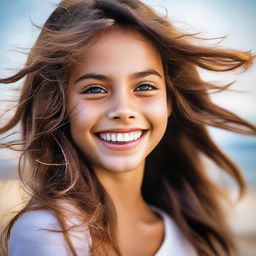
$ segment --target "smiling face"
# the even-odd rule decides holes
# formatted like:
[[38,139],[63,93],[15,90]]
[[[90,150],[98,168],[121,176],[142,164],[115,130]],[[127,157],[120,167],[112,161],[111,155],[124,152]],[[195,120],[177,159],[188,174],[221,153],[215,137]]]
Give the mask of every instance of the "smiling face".
[[160,55],[150,42],[139,33],[130,29],[114,28],[105,33],[87,52],[81,53],[71,65],[68,83],[68,111],[70,115],[70,127],[73,140],[90,161],[95,171],[100,170],[111,172],[125,172],[144,167],[146,157],[157,145],[165,133],[170,107],[168,107],[164,74]]

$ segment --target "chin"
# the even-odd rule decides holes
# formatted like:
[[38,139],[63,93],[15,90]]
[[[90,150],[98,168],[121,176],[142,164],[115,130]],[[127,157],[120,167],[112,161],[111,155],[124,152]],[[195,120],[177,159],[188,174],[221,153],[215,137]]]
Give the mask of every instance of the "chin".
[[116,163],[112,162],[114,163],[105,164],[100,166],[101,167],[97,166],[102,170],[104,170],[111,173],[122,173],[129,172],[133,171],[137,169],[140,169],[141,164],[135,164],[134,161],[131,165],[131,163],[127,163],[121,162],[123,163],[114,162]]

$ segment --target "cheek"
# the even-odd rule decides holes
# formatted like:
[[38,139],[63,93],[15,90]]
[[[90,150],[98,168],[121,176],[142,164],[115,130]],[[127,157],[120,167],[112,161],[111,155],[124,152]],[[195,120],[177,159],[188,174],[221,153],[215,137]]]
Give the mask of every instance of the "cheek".
[[[162,98],[156,99],[157,100],[147,102],[143,107],[152,121],[153,122],[155,123],[160,121],[161,122],[167,122],[168,116],[168,106],[166,101],[165,98],[161,97]],[[162,124],[158,124],[159,126]]]
[[86,104],[82,101],[81,101],[74,107],[70,118],[70,122],[71,130],[72,134],[76,132],[80,132],[88,130],[90,130],[96,122],[96,121],[99,117],[101,114],[99,109],[97,106],[93,106],[90,104]]
[[147,114],[147,119],[151,126],[152,130],[152,145],[155,147],[160,141],[164,135],[164,134],[166,130],[168,119],[168,107],[165,98],[160,98],[163,100],[159,100],[148,102],[148,104],[144,104],[144,108]]
[[80,149],[84,154],[88,154],[88,150],[87,145],[88,145],[93,142],[92,141],[92,137],[90,135],[91,131],[92,131],[97,119],[97,113],[95,113],[95,107],[94,109],[89,107],[90,106],[77,105],[73,112],[71,117],[70,120],[70,130],[72,138],[74,142]]

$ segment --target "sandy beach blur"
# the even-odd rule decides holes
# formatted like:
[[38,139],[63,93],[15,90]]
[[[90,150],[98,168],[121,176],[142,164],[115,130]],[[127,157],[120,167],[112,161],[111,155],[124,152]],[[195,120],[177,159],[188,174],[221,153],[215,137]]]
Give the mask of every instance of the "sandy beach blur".
[[237,240],[237,244],[240,251],[240,256],[256,256],[256,220],[255,222],[256,214],[256,187],[249,187],[246,193],[243,198],[238,201],[227,213],[227,218],[229,222]]

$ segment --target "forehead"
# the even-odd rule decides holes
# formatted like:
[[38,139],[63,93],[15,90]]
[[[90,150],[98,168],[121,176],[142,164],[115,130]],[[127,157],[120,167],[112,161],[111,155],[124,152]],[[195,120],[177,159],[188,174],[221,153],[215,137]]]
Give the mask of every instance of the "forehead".
[[76,56],[71,66],[70,72],[71,76],[76,76],[81,74],[81,72],[95,72],[106,73],[110,75],[116,73],[122,74],[135,72],[152,68],[156,69],[161,73],[163,72],[162,67],[162,63],[160,54],[154,46],[152,42],[137,31],[129,28],[112,28],[106,32],[97,40],[95,44],[85,51]]

